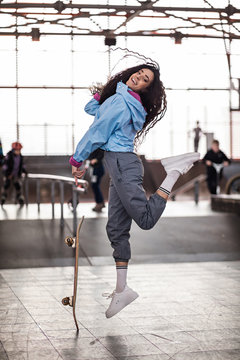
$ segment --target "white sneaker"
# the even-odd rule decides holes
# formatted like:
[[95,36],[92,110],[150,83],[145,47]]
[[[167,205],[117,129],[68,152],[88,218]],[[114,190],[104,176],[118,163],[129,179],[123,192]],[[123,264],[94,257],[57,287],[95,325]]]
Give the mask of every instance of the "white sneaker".
[[196,152],[190,152],[192,153],[188,153],[176,156],[165,158],[161,160],[161,162],[166,172],[168,173],[174,170],[178,171],[181,173],[179,174],[184,174],[188,172],[193,165],[193,163],[199,160],[200,158],[200,153]]
[[[139,295],[134,291],[126,285],[125,289],[120,294],[115,291],[106,298],[112,298],[111,302],[108,308],[105,313],[106,317],[110,318],[115,315],[119,312],[125,307],[135,300]],[[104,297],[107,294],[103,294]]]

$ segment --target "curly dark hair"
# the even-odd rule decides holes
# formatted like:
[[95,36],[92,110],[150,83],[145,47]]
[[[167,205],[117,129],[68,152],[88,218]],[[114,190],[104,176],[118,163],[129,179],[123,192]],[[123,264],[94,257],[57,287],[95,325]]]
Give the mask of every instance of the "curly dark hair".
[[148,62],[127,69],[120,72],[111,77],[107,83],[101,88],[99,85],[95,88],[100,94],[100,99],[99,103],[102,104],[106,99],[115,94],[117,85],[117,83],[121,81],[124,83],[126,83],[130,76],[135,73],[144,68],[150,69],[154,74],[154,79],[150,85],[143,92],[139,94],[141,98],[142,103],[147,113],[145,122],[141,130],[137,132],[134,142],[135,146],[142,142],[142,141],[148,132],[156,123],[162,119],[166,111],[167,107],[167,103],[165,89],[163,84],[160,78],[160,73],[158,63]]

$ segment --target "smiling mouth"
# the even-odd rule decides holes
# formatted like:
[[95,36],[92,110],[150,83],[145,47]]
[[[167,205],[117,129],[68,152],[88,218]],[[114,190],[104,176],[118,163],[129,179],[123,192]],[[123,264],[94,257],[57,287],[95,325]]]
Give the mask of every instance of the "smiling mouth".
[[137,84],[134,78],[132,78],[132,83],[133,81],[134,85],[138,85]]

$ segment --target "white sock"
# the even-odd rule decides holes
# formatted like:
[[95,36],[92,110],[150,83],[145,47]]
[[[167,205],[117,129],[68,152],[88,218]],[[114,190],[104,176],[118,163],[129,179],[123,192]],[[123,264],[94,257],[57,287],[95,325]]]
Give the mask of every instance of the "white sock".
[[116,265],[117,276],[116,291],[118,293],[122,292],[125,288],[126,284],[127,274],[128,265]]
[[180,175],[181,175],[179,171],[175,170],[170,171],[172,172],[167,173],[167,175],[166,177],[158,189],[164,192],[168,195],[169,195],[174,185],[178,179]]

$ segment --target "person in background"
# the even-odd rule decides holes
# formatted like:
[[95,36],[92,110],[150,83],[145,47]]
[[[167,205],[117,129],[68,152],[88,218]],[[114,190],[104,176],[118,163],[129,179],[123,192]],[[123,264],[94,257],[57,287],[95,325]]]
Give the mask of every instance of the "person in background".
[[193,139],[194,145],[193,143],[194,149],[194,151],[197,152],[198,150],[200,138],[201,138],[202,134],[205,134],[202,130],[199,125],[200,124],[199,121],[196,121],[196,127],[191,130],[188,131],[188,136],[191,136],[192,133],[194,133],[194,137]]
[[203,133],[202,130],[199,125],[199,121],[196,122],[196,126],[193,130],[194,134],[194,151],[197,152],[198,150],[199,142],[200,138]]
[[[215,168],[214,167],[214,163],[217,164],[223,164],[224,167],[229,165],[231,161],[230,161],[224,153],[220,150],[219,145],[219,141],[217,140],[213,140],[212,145],[210,150],[208,150],[203,159],[203,163],[207,164],[206,165],[207,177],[207,183],[209,191],[212,194],[216,194],[217,192],[218,179],[218,175]],[[221,178],[223,168],[220,173],[219,179],[220,178]]]
[[3,164],[4,158],[2,146],[1,139],[0,140],[0,168]]
[[12,182],[16,190],[16,201],[22,206],[24,203],[24,198],[22,192],[22,185],[21,181],[22,173],[27,173],[24,164],[24,159],[21,153],[22,145],[18,142],[14,142],[12,145],[12,150],[8,152],[4,160],[2,169],[4,178],[3,179],[3,187],[1,197],[1,205],[4,205],[7,197],[7,192]]
[[90,163],[90,172],[91,184],[95,199],[96,204],[94,208],[92,210],[97,212],[101,212],[103,207],[105,207],[103,195],[100,188],[100,183],[102,178],[104,174],[104,168],[102,160],[103,160],[104,155],[104,151],[101,149],[96,149],[95,151],[91,153],[88,159]]

